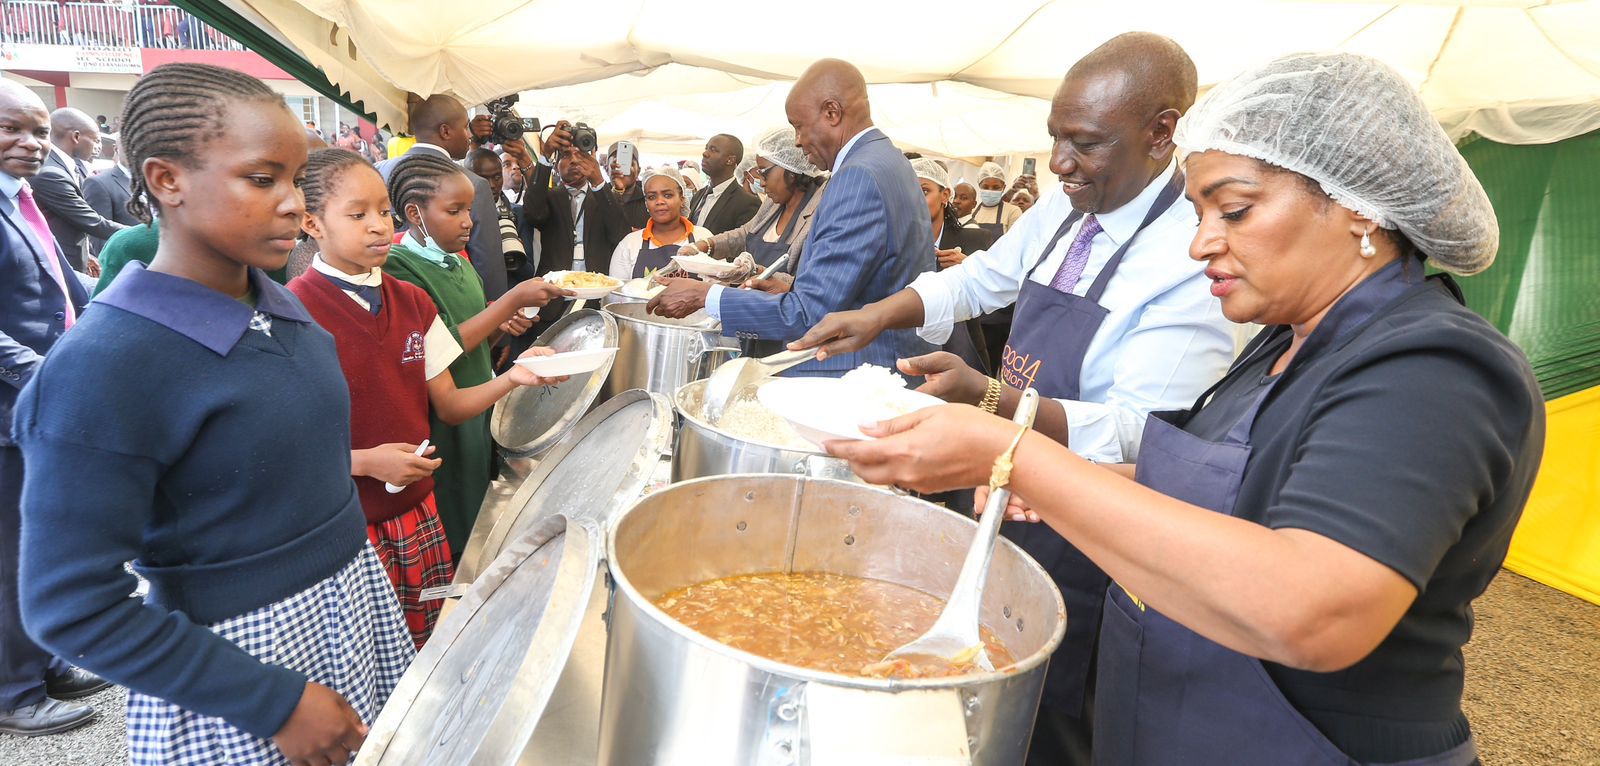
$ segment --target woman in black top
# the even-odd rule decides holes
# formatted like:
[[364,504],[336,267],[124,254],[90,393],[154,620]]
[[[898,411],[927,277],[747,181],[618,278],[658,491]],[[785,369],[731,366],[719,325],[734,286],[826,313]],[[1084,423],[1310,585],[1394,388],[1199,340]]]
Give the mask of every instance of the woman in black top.
[[[1470,765],[1477,757],[1460,703],[1464,674],[1460,649],[1472,635],[1471,603],[1497,573],[1537,471],[1543,443],[1543,402],[1525,358],[1502,334],[1466,308],[1449,276],[1424,277],[1424,258],[1455,274],[1477,273],[1493,262],[1498,228],[1487,197],[1451,142],[1403,78],[1374,59],[1348,54],[1288,56],[1213,89],[1180,123],[1175,141],[1186,150],[1187,192],[1201,219],[1190,254],[1205,262],[1227,317],[1266,326],[1226,377],[1190,410],[1153,414],[1147,424],[1138,466],[1095,467],[1039,434],[1023,434],[1014,451],[1012,516],[1050,524],[1112,576],[1102,628],[1094,746],[1096,763]],[[931,491],[986,483],[996,458],[1017,439],[1017,427],[971,407],[944,406],[880,424],[877,441],[830,444],[866,480]],[[1052,165],[1087,149],[1059,141]]]

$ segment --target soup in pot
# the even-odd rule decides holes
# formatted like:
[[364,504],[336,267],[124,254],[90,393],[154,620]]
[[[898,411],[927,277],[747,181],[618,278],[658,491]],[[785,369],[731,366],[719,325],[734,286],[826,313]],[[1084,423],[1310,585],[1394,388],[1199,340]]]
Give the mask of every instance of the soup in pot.
[[[973,661],[977,647],[955,658],[921,658],[884,661],[887,653],[923,635],[933,624],[945,606],[945,601],[910,587],[881,580],[814,572],[810,573],[768,573],[720,578],[674,590],[655,600],[655,604],[675,620],[723,644],[789,665],[838,674],[884,678],[929,678],[982,672]],[[981,627],[980,635],[993,667],[1002,671],[1015,661],[991,630]]]

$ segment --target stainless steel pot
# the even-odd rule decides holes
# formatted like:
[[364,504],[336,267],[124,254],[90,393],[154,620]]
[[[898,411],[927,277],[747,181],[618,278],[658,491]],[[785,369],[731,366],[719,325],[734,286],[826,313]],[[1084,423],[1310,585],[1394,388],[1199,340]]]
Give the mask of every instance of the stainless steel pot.
[[1067,619],[1061,597],[1045,571],[1011,542],[1001,539],[994,554],[981,614],[1020,661],[1004,671],[951,678],[896,681],[841,676],[788,666],[725,646],[676,623],[651,602],[674,588],[725,576],[776,571],[821,571],[882,579],[943,596],[950,592],[975,530],[974,522],[926,502],[853,483],[774,475],[740,475],[693,480],[652,493],[615,518],[607,550],[613,591],[598,763],[614,766],[653,764],[707,764],[968,763],[1011,766],[1023,762],[1050,655],[1062,639]]
[[[610,359],[594,371],[573,376],[567,381],[555,387],[519,387],[495,404],[490,421],[491,436],[510,457],[526,457],[536,455],[554,445],[597,401],[614,361]],[[618,343],[617,322],[608,314],[594,310],[580,310],[565,315],[539,336],[534,345],[549,347],[558,352],[565,352],[616,347]]]
[[847,462],[824,454],[819,448],[801,449],[787,445],[767,443],[718,428],[705,420],[703,398],[707,380],[698,380],[684,385],[674,394],[674,405],[681,419],[672,456],[672,481],[678,482],[701,477],[733,474],[788,473],[861,482],[850,470]]
[[737,353],[738,349],[734,341],[721,335],[719,325],[702,313],[678,320],[655,316],[645,312],[645,303],[611,303],[602,309],[617,320],[619,331],[618,353],[606,384],[604,396],[608,398],[628,389],[642,389],[670,397],[685,383],[707,377],[711,370]]

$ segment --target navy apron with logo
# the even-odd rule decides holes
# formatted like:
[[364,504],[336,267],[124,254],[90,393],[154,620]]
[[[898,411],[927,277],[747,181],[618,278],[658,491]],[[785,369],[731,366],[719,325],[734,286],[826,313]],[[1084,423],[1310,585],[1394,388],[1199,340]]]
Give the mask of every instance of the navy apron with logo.
[[663,245],[652,247],[648,247],[642,238],[641,245],[631,276],[636,279],[645,277],[647,271],[659,270],[672,263],[671,259],[681,248],[684,243]]
[[[1180,171],[1160,193],[1133,236],[1123,243],[1101,270],[1084,296],[1077,296],[1034,281],[1031,277],[1082,214],[1075,210],[1058,229],[1026,277],[1016,305],[1015,320],[1002,358],[997,363],[1001,381],[1018,390],[1031,386],[1048,398],[1076,400],[1080,397],[1081,371],[1087,350],[1109,311],[1098,304],[1111,278],[1139,234],[1171,207],[1181,194],[1184,181]],[[1025,550],[1051,574],[1066,604],[1068,619],[1067,634],[1050,661],[1042,702],[1073,718],[1082,718],[1102,606],[1109,578],[1085,556],[1048,526],[1041,524],[1003,524],[1002,533]]]
[[[1094,763],[1107,765],[1150,764],[1292,764],[1310,766],[1357,766],[1286,700],[1261,661],[1220,646],[1143,605],[1115,583],[1107,591],[1099,651],[1099,672],[1094,725]],[[1182,430],[1192,413],[1223,385],[1219,383],[1200,397],[1194,409],[1153,413],[1146,422],[1135,480],[1164,494],[1219,513],[1232,515],[1251,451],[1250,434],[1257,415],[1275,387],[1306,361],[1363,325],[1386,306],[1413,290],[1433,288],[1419,284],[1422,266],[1412,262],[1413,275],[1409,279],[1398,263],[1384,268],[1337,303],[1303,345],[1287,369],[1261,386],[1252,404],[1221,441],[1209,441]],[[1405,761],[1403,766],[1465,766],[1477,760],[1471,737],[1464,744],[1435,756]],[[1273,336],[1263,339],[1236,369],[1288,330],[1280,327]]]
[[[991,223],[976,223],[978,227],[994,234],[996,240],[1005,233],[1005,229],[1003,221],[1005,203],[1003,202],[996,206],[996,220]],[[970,221],[975,223],[979,212],[985,209],[982,205],[975,209]]]

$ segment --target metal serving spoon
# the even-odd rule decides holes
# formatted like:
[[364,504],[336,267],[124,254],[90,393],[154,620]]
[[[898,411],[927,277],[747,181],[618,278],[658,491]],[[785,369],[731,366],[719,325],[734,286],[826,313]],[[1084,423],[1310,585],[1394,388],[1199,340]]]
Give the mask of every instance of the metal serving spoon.
[[708,422],[714,425],[719,422],[727,405],[747,387],[765,378],[771,377],[816,357],[814,348],[797,351],[783,351],[760,359],[745,357],[735,358],[719,366],[708,379],[704,391],[704,413]]
[[[993,671],[994,667],[980,637],[980,612],[981,600],[998,533],[1011,493],[1009,489],[992,485],[978,529],[946,606],[932,627],[920,637],[890,652],[884,660],[917,656],[950,660],[977,649],[972,662],[985,671]],[[1031,427],[1038,407],[1039,396],[1035,389],[1029,388],[1024,391],[1012,421],[1020,426]]]

